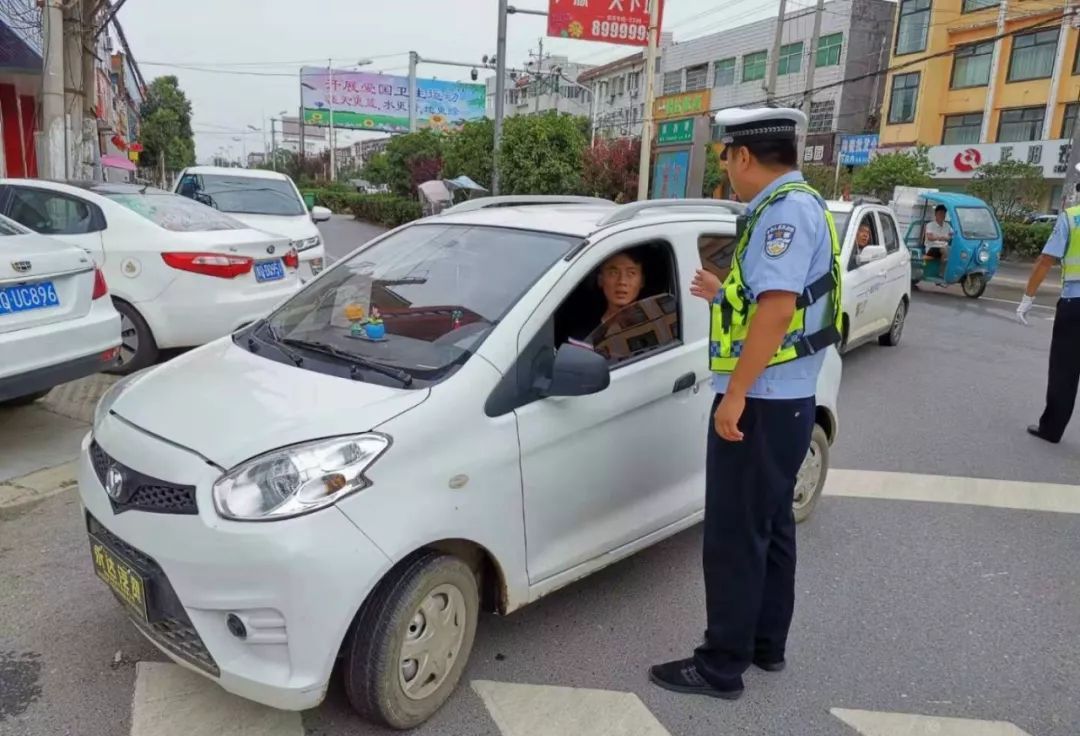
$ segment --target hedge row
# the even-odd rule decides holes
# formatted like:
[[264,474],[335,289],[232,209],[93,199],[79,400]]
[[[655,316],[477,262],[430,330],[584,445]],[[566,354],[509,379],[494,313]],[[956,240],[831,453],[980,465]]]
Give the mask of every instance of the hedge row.
[[1031,259],[1039,255],[1042,251],[1053,230],[1054,225],[1050,223],[1037,223],[1029,224],[1007,221],[1002,223],[1004,242],[1003,250],[1005,258],[1018,258]]
[[420,203],[414,200],[390,194],[383,194],[361,195],[357,194],[352,201],[351,211],[357,219],[370,223],[392,228],[420,218],[422,214],[422,209]]
[[350,212],[358,199],[365,195],[345,189],[327,188],[308,190],[314,194],[314,205],[326,207],[336,214],[342,214]]

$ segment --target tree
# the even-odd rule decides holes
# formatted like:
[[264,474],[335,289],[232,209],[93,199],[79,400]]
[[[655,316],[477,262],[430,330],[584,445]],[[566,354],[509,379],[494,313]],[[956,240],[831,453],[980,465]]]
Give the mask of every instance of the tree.
[[429,129],[422,129],[416,132],[397,136],[390,139],[385,150],[388,181],[386,182],[394,193],[403,196],[417,196],[417,185],[440,176],[443,168],[443,152],[444,136]]
[[702,196],[706,198],[711,198],[715,196],[716,190],[727,183],[727,177],[726,172],[722,165],[719,154],[711,143],[706,144],[706,158],[704,176],[702,190]]
[[499,157],[503,188],[506,194],[571,194],[582,190],[581,172],[587,140],[579,118],[550,112],[540,115],[516,116],[506,119]]
[[148,87],[146,97],[141,107],[141,130],[140,139],[144,147],[140,158],[144,165],[159,167],[163,155],[166,168],[172,172],[195,164],[195,147],[191,123],[193,107],[179,86],[177,76],[168,75],[154,79]]
[[836,187],[836,171],[834,167],[818,164],[805,164],[801,168],[804,177],[811,186],[827,199],[839,199],[843,191],[851,182],[851,174],[846,166],[840,166],[839,186]]
[[868,164],[859,168],[852,180],[853,189],[857,192],[874,196],[886,201],[890,199],[896,186],[926,187],[931,185],[931,175],[935,169],[930,161],[925,147],[920,147],[910,152],[901,152],[879,155],[871,160]]
[[494,136],[494,123],[488,119],[466,122],[460,131],[449,134],[444,145],[443,171],[445,176],[452,178],[464,175],[481,185],[490,188],[492,180]]
[[585,151],[583,157],[582,186],[584,192],[591,195],[622,202],[634,201],[637,197],[639,160],[641,153],[641,138],[622,138],[607,140],[601,139]]
[[1019,220],[1025,212],[1038,208],[1048,189],[1046,181],[1039,166],[1013,160],[1008,160],[981,165],[976,171],[974,178],[968,188],[971,194],[984,200],[995,212],[1000,221]]
[[367,159],[360,173],[361,178],[375,185],[384,185],[389,186],[392,176],[390,164],[386,152],[380,152]]

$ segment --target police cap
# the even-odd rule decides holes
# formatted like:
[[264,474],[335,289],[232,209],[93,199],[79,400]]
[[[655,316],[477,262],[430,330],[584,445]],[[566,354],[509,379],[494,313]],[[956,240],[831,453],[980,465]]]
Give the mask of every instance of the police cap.
[[715,116],[715,123],[721,127],[719,142],[728,145],[742,145],[759,141],[772,140],[783,140],[798,141],[798,127],[807,125],[807,117],[802,111],[792,108],[777,108],[763,107],[754,109],[740,108],[730,108],[719,111]]

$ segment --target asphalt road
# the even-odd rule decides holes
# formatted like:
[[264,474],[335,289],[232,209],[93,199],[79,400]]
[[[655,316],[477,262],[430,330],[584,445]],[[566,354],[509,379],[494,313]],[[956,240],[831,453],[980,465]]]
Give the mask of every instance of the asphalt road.
[[[671,736],[757,735],[850,736],[855,733],[829,712],[833,707],[1009,721],[1033,736],[1076,736],[1080,727],[1080,590],[1080,515],[967,505],[827,497],[800,531],[799,596],[785,673],[749,673],[747,695],[736,703],[676,696],[648,685],[647,665],[687,654],[701,636],[704,615],[699,528],[692,529],[505,618],[485,617],[462,685],[443,710],[417,733],[429,736],[517,736],[496,722],[470,682],[525,683],[634,693]],[[833,468],[1072,484],[1080,484],[1080,418],[1059,446],[1049,446],[1024,434],[1041,409],[1052,312],[1039,309],[1029,328],[1014,324],[1011,305],[929,287],[916,293],[902,346],[863,346],[845,357],[840,404],[841,434],[831,456]],[[164,659],[131,628],[109,592],[93,577],[77,501],[64,494],[0,525],[0,736],[129,736],[136,663]],[[354,720],[336,678],[324,706],[301,716],[306,736],[351,736],[381,733]],[[376,231],[337,217],[323,228],[330,254],[340,257]],[[990,298],[1010,300],[1003,290]]]

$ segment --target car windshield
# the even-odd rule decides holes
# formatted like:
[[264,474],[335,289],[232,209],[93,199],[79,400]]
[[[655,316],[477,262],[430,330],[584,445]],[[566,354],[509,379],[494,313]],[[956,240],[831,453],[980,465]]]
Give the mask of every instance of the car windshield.
[[325,355],[328,347],[427,381],[441,380],[466,361],[492,329],[533,283],[581,240],[575,237],[503,228],[419,223],[390,235],[332,268],[271,315],[268,326],[269,339],[296,350],[317,344]]
[[165,229],[176,232],[213,231],[240,229],[245,227],[242,223],[213,209],[181,196],[168,193],[151,193],[107,193],[103,195],[120,204]]
[[285,216],[298,216],[307,214],[307,209],[289,180],[239,176],[199,174],[193,176],[193,186],[188,186],[187,181],[181,184],[185,196],[190,190],[192,198],[227,213]]
[[999,235],[996,219],[990,210],[982,207],[957,207],[956,211],[962,235],[968,239],[976,240],[997,239]]

